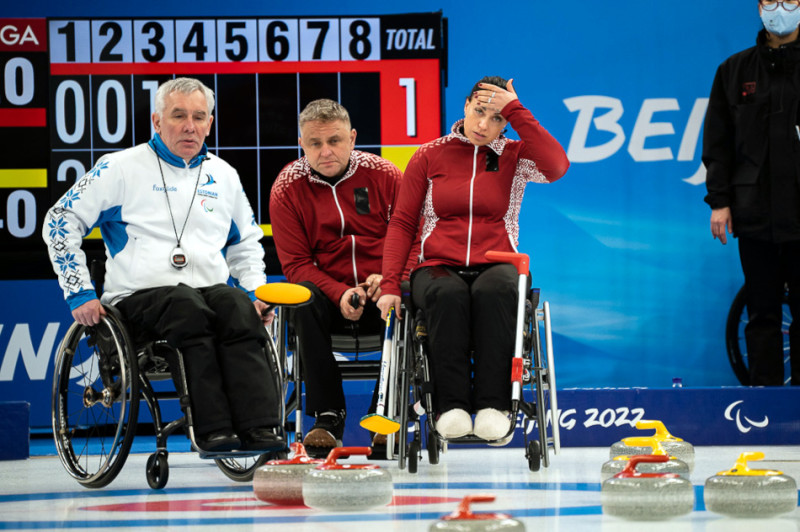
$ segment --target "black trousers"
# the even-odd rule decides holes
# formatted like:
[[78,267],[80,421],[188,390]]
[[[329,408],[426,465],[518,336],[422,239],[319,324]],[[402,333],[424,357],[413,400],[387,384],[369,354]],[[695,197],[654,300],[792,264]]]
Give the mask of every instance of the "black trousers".
[[164,338],[170,346],[180,349],[184,358],[195,433],[200,435],[213,431],[227,429],[242,431],[255,427],[277,426],[281,424],[279,417],[281,398],[274,385],[269,364],[264,351],[266,331],[249,297],[242,290],[221,284],[197,289],[180,284],[175,286],[153,288],[136,292],[122,300],[117,306],[125,317],[137,342]]
[[459,269],[439,266],[423,268],[413,273],[411,284],[414,305],[424,311],[427,327],[427,341],[434,385],[434,406],[439,413],[458,407],[469,412],[485,408],[509,410],[511,399],[511,361],[513,357],[518,291],[518,275],[515,267],[509,264],[499,264],[477,269],[460,268],[465,273],[459,273]]
[[[315,296],[310,304],[293,309],[289,316],[298,338],[306,395],[305,411],[309,415],[330,410],[346,410],[346,402],[342,385],[342,375],[333,353],[331,333],[352,332],[352,325],[356,324],[359,335],[383,334],[384,322],[380,316],[380,312],[374,302],[368,300],[361,318],[355,323],[343,317],[339,308],[313,283],[305,281],[300,284],[310,289]],[[376,400],[373,393],[373,408]]]
[[[788,282],[790,311],[793,318],[800,316],[800,241],[780,244],[739,236],[739,252],[745,279],[745,297],[748,314],[748,323],[745,328],[745,338],[747,347],[751,385],[784,385],[784,344],[782,331],[784,287]],[[791,384],[800,386],[800,320],[794,318],[789,329],[791,370]]]

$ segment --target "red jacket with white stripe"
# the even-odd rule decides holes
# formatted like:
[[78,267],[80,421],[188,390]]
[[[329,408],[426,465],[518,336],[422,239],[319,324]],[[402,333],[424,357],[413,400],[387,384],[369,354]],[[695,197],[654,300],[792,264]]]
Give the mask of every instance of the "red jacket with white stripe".
[[347,289],[365,281],[369,274],[380,273],[384,238],[399,189],[402,172],[390,162],[373,154],[354,150],[351,154],[349,169],[334,186],[315,176],[305,156],[287,165],[280,173],[271,190],[270,215],[274,241],[283,272],[289,282],[310,281],[323,291],[337,307],[342,295]]
[[[485,251],[494,250],[516,252],[519,232],[519,213],[526,182],[549,183],[563,176],[570,164],[561,146],[517,99],[504,106],[501,113],[521,138],[519,142],[501,136],[486,146],[476,147],[462,133],[463,119],[454,125],[450,134],[421,146],[411,159],[405,172],[397,206],[387,233],[384,253],[382,290],[384,294],[400,295],[400,282],[405,261],[419,227],[421,246],[418,263],[415,268],[438,265],[455,266],[475,266],[488,263],[484,256]],[[496,154],[497,165],[492,164],[493,154],[487,166],[487,156],[491,153]]]

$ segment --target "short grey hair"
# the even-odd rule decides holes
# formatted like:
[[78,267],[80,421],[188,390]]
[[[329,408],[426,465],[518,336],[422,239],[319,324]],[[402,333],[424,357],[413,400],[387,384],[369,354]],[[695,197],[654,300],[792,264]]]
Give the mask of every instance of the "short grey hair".
[[166,96],[174,92],[178,92],[189,95],[196,91],[201,91],[205,97],[208,107],[208,112],[209,116],[212,114],[215,104],[214,92],[199,80],[192,78],[180,77],[168,81],[160,85],[156,92],[154,106],[155,113],[162,117],[166,104]]
[[306,123],[311,121],[330,122],[341,120],[346,124],[348,130],[351,128],[349,113],[342,105],[335,101],[328,99],[319,99],[309,102],[304,110],[299,114],[298,124],[301,130]]

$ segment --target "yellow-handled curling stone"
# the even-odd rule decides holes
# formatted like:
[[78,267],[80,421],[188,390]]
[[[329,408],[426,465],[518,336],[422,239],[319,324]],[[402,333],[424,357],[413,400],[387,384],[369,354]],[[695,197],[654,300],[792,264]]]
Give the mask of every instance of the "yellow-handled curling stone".
[[324,463],[307,472],[303,480],[303,498],[306,506],[323,510],[344,511],[363,510],[388,504],[392,501],[393,485],[390,473],[373,464],[337,464],[336,458],[354,455],[371,455],[371,447],[339,447],[332,449]]
[[669,458],[665,455],[636,455],[631,457],[623,471],[603,482],[601,489],[601,501],[603,513],[631,520],[645,520],[649,521],[669,519],[691,512],[694,506],[694,491],[690,481],[673,473],[642,473],[635,470],[639,464],[647,462],[666,462]]
[[[647,454],[656,455],[664,455],[669,459],[665,462],[643,462],[639,464],[638,472],[647,473],[675,473],[690,481],[690,472],[688,464],[681,460],[674,457],[669,456],[657,439],[653,437],[631,437],[626,439],[628,444],[632,447],[639,447],[651,449]],[[622,471],[631,457],[627,455],[619,455],[603,464],[601,471],[601,481],[604,481]]]
[[298,442],[293,442],[290,447],[294,454],[292,458],[287,460],[272,460],[255,470],[253,482],[254,493],[257,499],[274,504],[299,506],[304,504],[303,497],[303,479],[307,472],[325,461],[321,459],[313,459],[308,456],[303,445]]
[[525,530],[523,523],[506,514],[500,513],[473,513],[470,508],[470,503],[483,502],[492,502],[496,499],[494,495],[482,494],[478,495],[466,495],[455,511],[429,526],[429,532],[477,532],[500,531],[504,532]]
[[720,472],[706,480],[704,487],[704,504],[709,511],[733,517],[769,517],[792,511],[798,506],[797,486],[794,479],[780,471],[765,469],[750,469],[747,461],[763,460],[764,456],[763,452],[743,452],[738,458],[734,466],[729,470]]
[[[640,430],[654,429],[655,433],[651,436],[658,440],[663,449],[671,456],[681,460],[688,465],[690,472],[693,470],[694,462],[694,449],[692,445],[680,438],[676,437],[669,433],[663,423],[658,420],[642,420],[636,423],[636,428]],[[619,442],[612,444],[610,451],[610,458],[621,455],[633,455],[650,454],[652,450],[649,446],[645,446],[633,445],[629,443],[629,438],[624,438]]]

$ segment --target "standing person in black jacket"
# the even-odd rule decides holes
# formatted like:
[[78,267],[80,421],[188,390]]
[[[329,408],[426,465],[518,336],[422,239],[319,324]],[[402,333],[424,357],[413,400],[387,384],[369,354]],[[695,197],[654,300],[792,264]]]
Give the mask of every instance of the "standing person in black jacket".
[[[758,33],[756,46],[733,55],[719,66],[713,83],[705,123],[702,158],[707,170],[707,195],[704,200],[712,207],[711,232],[724,245],[727,241],[726,232],[738,237],[740,258],[745,278],[745,291],[749,320],[745,330],[751,385],[782,385],[784,375],[782,325],[782,305],[785,285],[789,286],[789,307],[794,318],[800,317],[800,39],[800,0],[759,0],[759,13],[765,28]],[[800,386],[800,319],[794,319],[790,332],[792,384]]]

